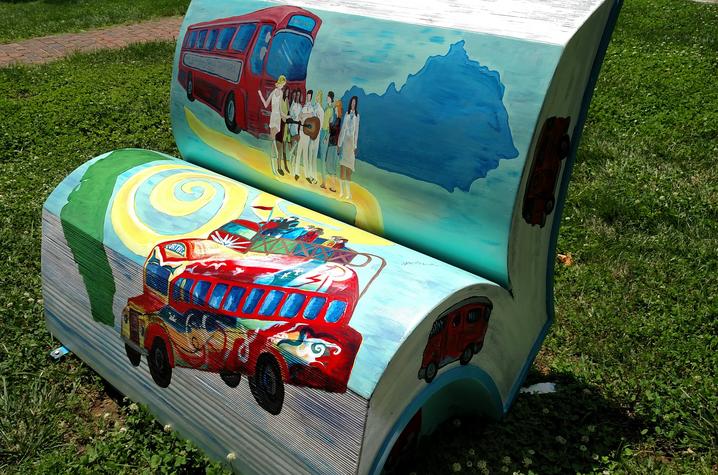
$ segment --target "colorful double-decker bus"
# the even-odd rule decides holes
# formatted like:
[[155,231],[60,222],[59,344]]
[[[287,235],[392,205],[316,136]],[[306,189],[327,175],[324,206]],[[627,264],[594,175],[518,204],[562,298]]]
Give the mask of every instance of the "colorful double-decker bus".
[[444,313],[435,320],[430,331],[428,340],[423,354],[421,367],[417,377],[429,383],[436,377],[439,368],[459,360],[461,365],[467,365],[474,355],[482,349],[493,305],[487,297],[474,297],[456,305]]
[[129,299],[122,318],[121,331],[127,355],[132,365],[137,366],[145,354],[153,381],[162,388],[170,385],[174,367],[183,367],[217,373],[228,386],[237,387],[243,374],[248,376],[251,391],[259,405],[273,415],[282,410],[285,383],[333,392],[345,392],[354,361],[362,340],[361,334],[349,325],[360,295],[358,275],[352,267],[352,257],[365,256],[345,249],[340,253],[322,253],[319,245],[263,236],[258,233],[246,250],[238,251],[211,239],[183,239],[161,243],[152,250],[144,266],[144,290],[142,294]]
[[244,15],[220,19],[190,25],[185,33],[179,58],[178,81],[185,90],[189,101],[197,99],[208,105],[224,117],[227,128],[234,132],[245,130],[257,137],[267,138],[269,133],[269,120],[271,111],[263,106],[258,91],[266,97],[271,93],[279,76],[284,75],[287,80],[285,88],[298,89],[305,93],[307,68],[316,35],[321,25],[321,18],[306,10],[290,6],[278,6],[263,9]]

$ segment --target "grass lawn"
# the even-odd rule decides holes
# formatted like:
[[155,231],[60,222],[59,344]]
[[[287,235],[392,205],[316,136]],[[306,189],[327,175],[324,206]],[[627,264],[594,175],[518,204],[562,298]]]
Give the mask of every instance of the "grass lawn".
[[186,10],[190,0],[24,0],[0,1],[0,43],[6,43],[32,37],[68,32],[73,32],[110,25],[137,22],[163,16],[183,15]]
[[[558,393],[538,396],[521,395],[505,420],[497,423],[466,419],[447,424],[422,448],[413,468],[417,473],[504,473],[628,472],[715,473],[718,467],[718,200],[718,6],[671,0],[631,0],[625,5],[597,87],[578,156],[558,246],[559,252],[572,254],[574,265],[556,267],[556,322],[528,380],[560,382]],[[68,172],[91,157],[119,147],[144,147],[176,154],[167,111],[173,44],[145,44],[114,52],[98,52],[43,66],[0,70],[0,325],[0,473],[95,473],[98,466],[109,472],[191,472],[207,464],[200,451],[161,428],[144,410],[121,400],[83,363],[72,355],[55,364],[47,355],[55,345],[44,327],[39,270],[41,204],[50,191]],[[222,470],[213,464],[210,474]]]

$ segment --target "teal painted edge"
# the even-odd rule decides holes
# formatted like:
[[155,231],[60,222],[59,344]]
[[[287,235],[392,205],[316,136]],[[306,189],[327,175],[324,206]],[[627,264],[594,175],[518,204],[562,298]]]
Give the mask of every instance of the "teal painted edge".
[[[506,404],[501,405],[501,397],[493,381],[487,373],[474,366],[460,367],[445,373],[416,396],[403,412],[385,439],[373,463],[369,473],[379,475],[394,443],[413,416],[433,394],[448,384],[463,379],[471,378],[478,379],[490,392],[493,405],[497,408],[498,418],[502,417],[514,402],[536,356],[554,320],[555,313],[553,297],[554,269],[553,264],[562,214],[575,159],[590,103],[610,39],[615,27],[623,0],[615,0],[595,57],[588,83],[583,96],[581,109],[578,117],[571,150],[562,179],[550,239],[547,267],[547,278],[546,301],[548,318],[535,341],[528,357],[506,400]],[[477,370],[476,375],[472,376],[464,373],[475,373],[472,369]]]
[[492,378],[483,370],[476,366],[468,365],[454,368],[444,373],[425,387],[412,401],[403,412],[382,444],[369,473],[379,475],[381,472],[392,447],[398,437],[414,415],[432,396],[451,383],[463,380],[474,381],[482,385],[489,393],[492,409],[491,416],[497,419],[501,418],[504,413],[500,394]]

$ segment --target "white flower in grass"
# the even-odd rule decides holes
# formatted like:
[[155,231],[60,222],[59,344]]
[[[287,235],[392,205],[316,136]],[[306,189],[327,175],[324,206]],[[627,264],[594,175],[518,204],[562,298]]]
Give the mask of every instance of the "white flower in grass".
[[172,430],[172,425],[170,424],[166,424],[165,426],[164,424],[163,430],[166,432],[171,432]]
[[482,470],[487,468],[487,462],[484,460],[479,460],[477,463],[477,467]]
[[587,451],[587,447],[584,445],[580,445],[579,449],[581,452],[585,452]]
[[505,456],[502,458],[502,462],[506,465],[512,464],[511,463],[511,458],[509,456]]
[[226,459],[230,462],[232,462],[236,460],[237,456],[235,452],[229,452],[226,457]]
[[588,432],[594,433],[593,432],[595,431],[596,427],[593,425],[589,425],[587,428]]
[[507,466],[502,466],[501,469],[502,472],[507,472],[509,471],[509,467]]
[[583,435],[581,438],[581,441],[585,443],[586,443],[590,440],[588,436],[587,435]]
[[129,405],[129,409],[132,411],[136,411],[140,408],[139,407],[136,403],[132,403]]
[[467,468],[469,468],[473,467],[473,462],[470,460],[466,461],[466,464],[465,464]]
[[556,442],[560,443],[561,444],[565,444],[567,442],[566,439],[561,436],[556,436],[555,438]]
[[462,467],[460,463],[456,462],[452,465],[452,471],[455,472],[460,472],[462,469]]
[[470,448],[468,452],[470,456],[471,454],[472,456],[475,455],[475,451],[472,447],[471,450]]
[[127,428],[123,426],[124,427],[120,427],[119,430],[120,433],[125,433],[127,432]]
[[533,460],[528,457],[524,457],[522,461],[522,462],[526,468],[527,467],[530,466],[533,462],[531,461]]

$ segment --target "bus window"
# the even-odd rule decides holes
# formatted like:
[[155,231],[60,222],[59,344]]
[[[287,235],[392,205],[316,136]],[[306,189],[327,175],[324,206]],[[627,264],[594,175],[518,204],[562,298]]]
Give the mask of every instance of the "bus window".
[[209,307],[216,309],[218,309],[229,285],[221,283],[217,284],[213,290],[209,300]]
[[442,332],[445,326],[446,318],[447,317],[441,317],[435,321],[430,332],[430,337],[432,337]]
[[201,49],[204,45],[207,34],[207,30],[201,30],[199,33],[198,40],[195,46],[195,48]]
[[220,229],[228,233],[243,237],[247,239],[252,239],[258,232],[235,222],[231,222],[222,226]]
[[467,323],[471,324],[475,323],[479,320],[480,316],[480,312],[481,313],[479,309],[473,309],[468,312],[467,317]]
[[241,287],[232,287],[224,303],[223,308],[226,311],[231,312],[235,312],[241,299],[245,292],[245,288]]
[[210,281],[199,280],[195,286],[192,292],[192,303],[203,306],[206,305],[206,295],[211,285]]
[[204,49],[209,50],[213,49],[215,45],[217,38],[219,34],[219,29],[214,29],[210,31],[210,32]]
[[312,297],[305,309],[303,314],[304,318],[310,320],[314,320],[320,312],[326,301],[326,298],[322,297]]
[[234,34],[236,30],[236,27],[227,27],[221,30],[216,46],[216,50],[225,50],[227,49]]
[[281,301],[285,294],[284,292],[277,290],[271,290],[268,294],[259,310],[259,314],[263,316],[269,316],[273,315],[280,301]]
[[308,62],[313,45],[309,37],[289,31],[283,31],[276,34],[273,40],[266,70],[268,75],[275,79],[283,74],[290,81],[302,81],[306,79]]
[[260,29],[252,54],[250,61],[251,70],[253,74],[257,75],[261,74],[269,43],[272,37],[273,26],[269,25],[263,25]]
[[181,301],[188,302],[190,301],[190,290],[195,280],[187,278],[184,282],[182,289]]
[[256,29],[256,24],[245,24],[240,26],[238,31],[231,46],[231,50],[238,52],[244,52],[246,49]]
[[242,311],[243,313],[248,314],[253,313],[259,301],[264,294],[265,291],[263,289],[255,288],[250,291],[250,292],[244,304]]
[[280,317],[287,318],[294,318],[298,313],[301,307],[304,303],[306,299],[306,295],[295,293],[289,296],[282,307],[280,311]]
[[185,46],[187,48],[193,48],[197,37],[197,31],[193,29],[188,36],[187,34],[187,40]]
[[338,321],[341,317],[346,309],[347,305],[345,301],[335,300],[330,303],[327,309],[325,316],[325,321],[328,323],[334,323]]
[[461,321],[461,315],[460,313],[456,313],[452,321],[452,325],[455,327],[457,327],[460,325]]
[[313,18],[302,15],[295,15],[291,17],[288,23],[288,27],[304,31],[310,33],[315,28],[316,22]]
[[167,266],[161,266],[159,260],[153,256],[146,265],[146,274],[145,278],[147,286],[157,291],[163,295],[167,295],[169,282],[168,281],[170,274],[170,268]]
[[172,292],[172,299],[175,301],[180,301],[181,299],[181,288],[184,283],[185,279],[183,278],[179,278],[173,283]]

